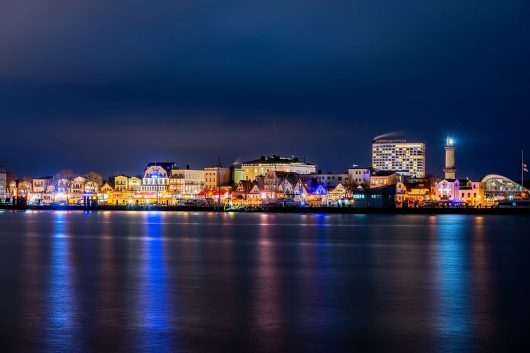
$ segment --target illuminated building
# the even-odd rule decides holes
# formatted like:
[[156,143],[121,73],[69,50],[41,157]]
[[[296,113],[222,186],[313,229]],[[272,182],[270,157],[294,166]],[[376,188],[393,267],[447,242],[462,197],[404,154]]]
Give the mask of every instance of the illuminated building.
[[129,190],[129,177],[128,177],[124,175],[119,175],[114,178],[114,187],[116,191],[124,191]]
[[171,170],[175,168],[175,162],[153,162],[148,164],[144,170],[142,181],[141,191],[138,195],[138,204],[169,204],[169,199],[168,189],[169,185],[169,178],[171,174]]
[[101,187],[100,192],[104,193],[109,192],[115,191],[114,190],[114,189],[108,182],[106,183]]
[[372,167],[377,171],[393,171],[402,176],[419,177],[424,177],[426,168],[425,144],[418,142],[408,142],[405,140],[374,140],[372,143]]
[[349,174],[345,173],[319,173],[316,177],[318,182],[324,185],[328,188],[333,188],[337,186],[338,184],[347,182],[349,177]]
[[485,196],[483,184],[482,182],[474,182],[470,180],[464,181],[460,180],[460,186],[458,190],[458,199],[464,203],[469,206],[476,207],[480,207],[485,206]]
[[239,166],[234,165],[231,169],[232,169],[232,177],[234,185],[238,185],[241,180],[246,180],[246,178],[245,171]]
[[156,162],[152,163],[149,163],[144,170],[144,173],[142,181],[142,191],[147,192],[162,193],[167,191],[169,183],[169,177],[171,174],[171,170],[175,168],[175,163],[171,162]]
[[53,188],[53,177],[49,176],[48,177],[34,178],[32,180],[32,190],[28,199],[28,202],[32,204],[39,204],[44,203],[48,204],[53,202],[53,194],[52,196]]
[[508,200],[527,199],[529,190],[523,187],[519,184],[503,176],[494,174],[490,174],[481,179],[483,185],[485,201],[488,205],[492,205],[499,201]]
[[169,181],[169,192],[174,199],[184,199],[197,198],[203,189],[204,187],[204,180],[205,170],[194,170],[186,168],[187,169],[172,169]]
[[461,204],[474,207],[482,207],[486,205],[484,189],[482,182],[475,182],[468,179],[457,179],[456,176],[455,142],[453,138],[449,137],[446,139],[445,150],[445,164],[444,169],[445,179],[442,180],[435,185],[435,199],[439,201],[444,201],[456,205]]
[[262,204],[262,200],[260,196],[261,191],[258,183],[247,180],[241,180],[237,185],[232,193],[231,198],[232,198],[231,202],[233,206],[258,206]]
[[209,190],[218,190],[218,188],[222,186],[226,186],[230,185],[231,173],[231,169],[226,167],[218,166],[214,166],[212,167],[208,167],[204,168],[204,189]]
[[332,190],[328,192],[327,199],[328,205],[333,205],[345,200],[346,200],[350,192],[348,190],[343,184],[339,183],[339,184],[335,186]]
[[425,202],[430,200],[432,196],[432,185],[428,182],[400,182],[395,186],[397,187],[396,202],[397,205],[403,207],[419,207],[423,206]]
[[379,171],[372,173],[370,177],[370,187],[379,187],[389,185],[393,185],[397,184],[399,180],[399,176],[396,172],[388,171]]
[[353,167],[348,169],[348,175],[349,181],[355,184],[360,185],[370,185],[371,168],[364,168],[355,166]]
[[485,205],[483,184],[480,182],[476,182],[466,179],[445,179],[436,184],[435,189],[435,196],[437,200],[466,204],[469,206],[483,206]]
[[142,183],[142,179],[133,176],[128,179],[128,190],[136,192],[141,191]]
[[297,157],[290,157],[288,158],[275,155],[276,156],[263,156],[259,159],[242,163],[241,168],[243,171],[247,180],[253,180],[258,176],[262,176],[271,171],[278,171],[302,174],[316,174],[316,165],[304,161],[300,161]]
[[74,178],[72,184],[71,182],[71,186],[69,194],[69,203],[74,204],[81,204],[83,200],[85,189],[85,184],[86,180],[83,176],[79,176]]
[[1,165],[0,166],[0,201],[2,201],[6,199],[7,197],[7,186],[8,188],[7,181],[7,171],[5,167]]
[[265,204],[269,203],[273,203],[279,199],[284,199],[293,195],[294,185],[299,178],[299,175],[296,173],[291,173],[280,171],[269,171],[262,178],[263,182],[263,186],[261,192],[261,198]]

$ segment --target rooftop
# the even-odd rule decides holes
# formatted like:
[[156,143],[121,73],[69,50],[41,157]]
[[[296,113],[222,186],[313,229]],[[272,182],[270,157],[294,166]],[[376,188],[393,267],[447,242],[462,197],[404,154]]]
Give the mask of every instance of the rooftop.
[[313,165],[313,164],[302,161],[297,157],[293,156],[289,157],[282,157],[278,155],[275,155],[271,156],[262,156],[258,159],[245,162],[242,163],[243,165],[248,164],[277,164],[302,163],[308,165]]

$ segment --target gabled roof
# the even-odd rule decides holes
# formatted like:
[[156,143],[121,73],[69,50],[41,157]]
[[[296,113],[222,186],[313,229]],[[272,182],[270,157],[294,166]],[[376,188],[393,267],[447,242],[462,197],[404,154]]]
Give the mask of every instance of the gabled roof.
[[240,185],[246,193],[247,192],[251,190],[254,184],[251,181],[247,180],[241,180],[236,188],[239,188]]

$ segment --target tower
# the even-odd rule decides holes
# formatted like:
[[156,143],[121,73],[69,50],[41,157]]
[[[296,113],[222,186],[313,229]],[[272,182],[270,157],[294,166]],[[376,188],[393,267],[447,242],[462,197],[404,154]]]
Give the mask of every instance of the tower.
[[445,174],[445,179],[456,179],[455,155],[455,150],[454,139],[450,137],[448,137],[446,141],[445,150],[445,166],[444,170]]

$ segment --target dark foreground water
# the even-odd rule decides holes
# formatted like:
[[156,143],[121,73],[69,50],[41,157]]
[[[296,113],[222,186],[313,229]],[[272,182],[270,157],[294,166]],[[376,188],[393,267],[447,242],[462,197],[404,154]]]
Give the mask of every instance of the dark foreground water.
[[530,336],[530,218],[502,216],[458,216],[245,214],[98,212],[4,212],[0,213],[0,351],[49,352],[260,352],[492,352],[521,351]]

